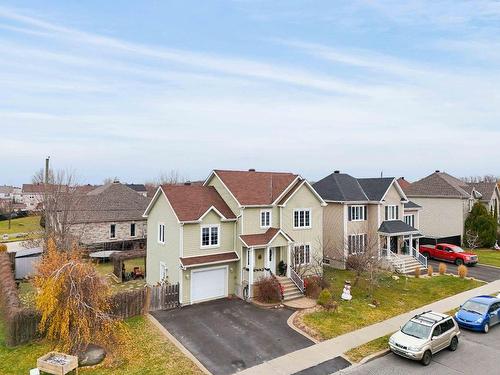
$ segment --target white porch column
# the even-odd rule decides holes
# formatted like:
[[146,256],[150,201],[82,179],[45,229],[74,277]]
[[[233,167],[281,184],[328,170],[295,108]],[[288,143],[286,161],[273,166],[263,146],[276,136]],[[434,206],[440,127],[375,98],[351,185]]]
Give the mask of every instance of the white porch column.
[[287,252],[287,266],[286,275],[289,279],[291,276],[291,268],[290,268],[292,265],[291,252],[291,248],[292,244],[289,243],[288,245]]
[[413,255],[413,236],[411,233],[409,236],[409,245],[410,255]]
[[267,276],[271,276],[270,271],[267,270],[270,268],[269,256],[270,254],[270,248],[269,246],[265,248],[264,257],[265,257],[264,261],[265,275]]
[[250,248],[248,249],[249,253],[249,267],[248,284],[249,282],[248,291],[248,298],[252,298],[253,285],[252,287],[252,285],[254,281],[254,275],[255,255],[254,248]]
[[391,236],[386,236],[386,247],[387,257],[389,258],[391,254],[390,251],[391,253]]

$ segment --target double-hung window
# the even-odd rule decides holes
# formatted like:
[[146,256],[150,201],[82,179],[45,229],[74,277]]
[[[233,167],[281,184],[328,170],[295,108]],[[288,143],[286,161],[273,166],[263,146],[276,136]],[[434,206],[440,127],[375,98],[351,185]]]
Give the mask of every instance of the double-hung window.
[[271,226],[271,219],[272,211],[270,210],[261,210],[260,213],[260,227],[263,228],[267,228]]
[[357,254],[361,254],[365,252],[367,245],[367,234],[357,234],[353,235],[349,235],[348,238],[348,251],[350,255]]
[[348,216],[348,220],[351,221],[365,221],[367,217],[367,206],[363,205],[352,205],[354,206],[349,206]]
[[311,209],[295,209],[294,212],[293,222],[293,226],[295,229],[304,228],[311,228]]
[[295,245],[294,248],[294,264],[297,265],[306,265],[311,263],[310,246],[309,244],[301,244],[299,245]]
[[409,215],[404,215],[404,222],[409,225],[413,227],[415,227],[415,215],[413,214],[407,214]]
[[161,223],[159,223],[158,226],[158,243],[163,244],[165,244],[165,224]]
[[399,206],[397,205],[387,205],[389,206],[385,206],[385,220],[398,220],[399,216]]
[[218,225],[207,225],[201,227],[201,247],[215,247],[219,246],[220,232],[219,234],[220,226]]
[[116,237],[116,224],[111,224],[110,227],[110,237],[111,239],[115,239]]

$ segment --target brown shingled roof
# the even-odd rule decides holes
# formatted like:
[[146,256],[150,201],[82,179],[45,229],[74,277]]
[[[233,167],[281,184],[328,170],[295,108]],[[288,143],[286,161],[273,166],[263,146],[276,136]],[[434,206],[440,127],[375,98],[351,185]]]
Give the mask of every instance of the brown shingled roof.
[[238,201],[242,205],[271,205],[292,183],[298,175],[290,173],[270,172],[244,171],[215,170],[216,173]]
[[461,198],[470,198],[469,189],[466,183],[444,172],[436,172],[424,178],[409,185],[405,190],[406,195],[409,197],[438,197]]
[[260,234],[256,234],[240,235],[240,238],[246,246],[250,247],[257,246],[264,246],[270,243],[272,239],[276,236],[277,233],[281,231],[285,236],[291,239],[287,234],[278,228],[271,227],[264,233]]
[[236,252],[233,251],[231,252],[220,253],[201,256],[197,256],[181,258],[180,259],[182,266],[186,267],[190,267],[205,264],[209,264],[229,262],[237,261],[239,258]]
[[178,218],[181,221],[196,221],[212,206],[222,214],[227,219],[236,219],[235,215],[226,203],[214,188],[210,186],[190,185],[163,185],[162,188]]

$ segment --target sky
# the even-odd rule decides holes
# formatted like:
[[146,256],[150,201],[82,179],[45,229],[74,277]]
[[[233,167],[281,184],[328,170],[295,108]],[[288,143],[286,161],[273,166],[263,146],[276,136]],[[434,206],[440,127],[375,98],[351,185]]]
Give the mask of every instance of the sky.
[[397,1],[300,1],[296,0],[170,1],[46,1],[0,1],[0,184],[27,183],[49,154],[53,168],[73,171],[82,183],[99,183],[112,176],[124,182],[145,182],[173,169],[189,180],[205,179],[212,169],[246,169],[290,171],[315,181],[337,169],[358,177],[403,176],[412,181],[440,169],[458,176],[500,174],[500,1]]

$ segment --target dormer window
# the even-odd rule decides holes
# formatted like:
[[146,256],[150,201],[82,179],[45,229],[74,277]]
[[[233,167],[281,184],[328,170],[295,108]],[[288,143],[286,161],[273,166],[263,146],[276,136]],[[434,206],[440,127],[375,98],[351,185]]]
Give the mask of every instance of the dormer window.
[[261,210],[260,215],[260,227],[263,228],[269,228],[271,225],[272,215],[272,211],[270,210]]

